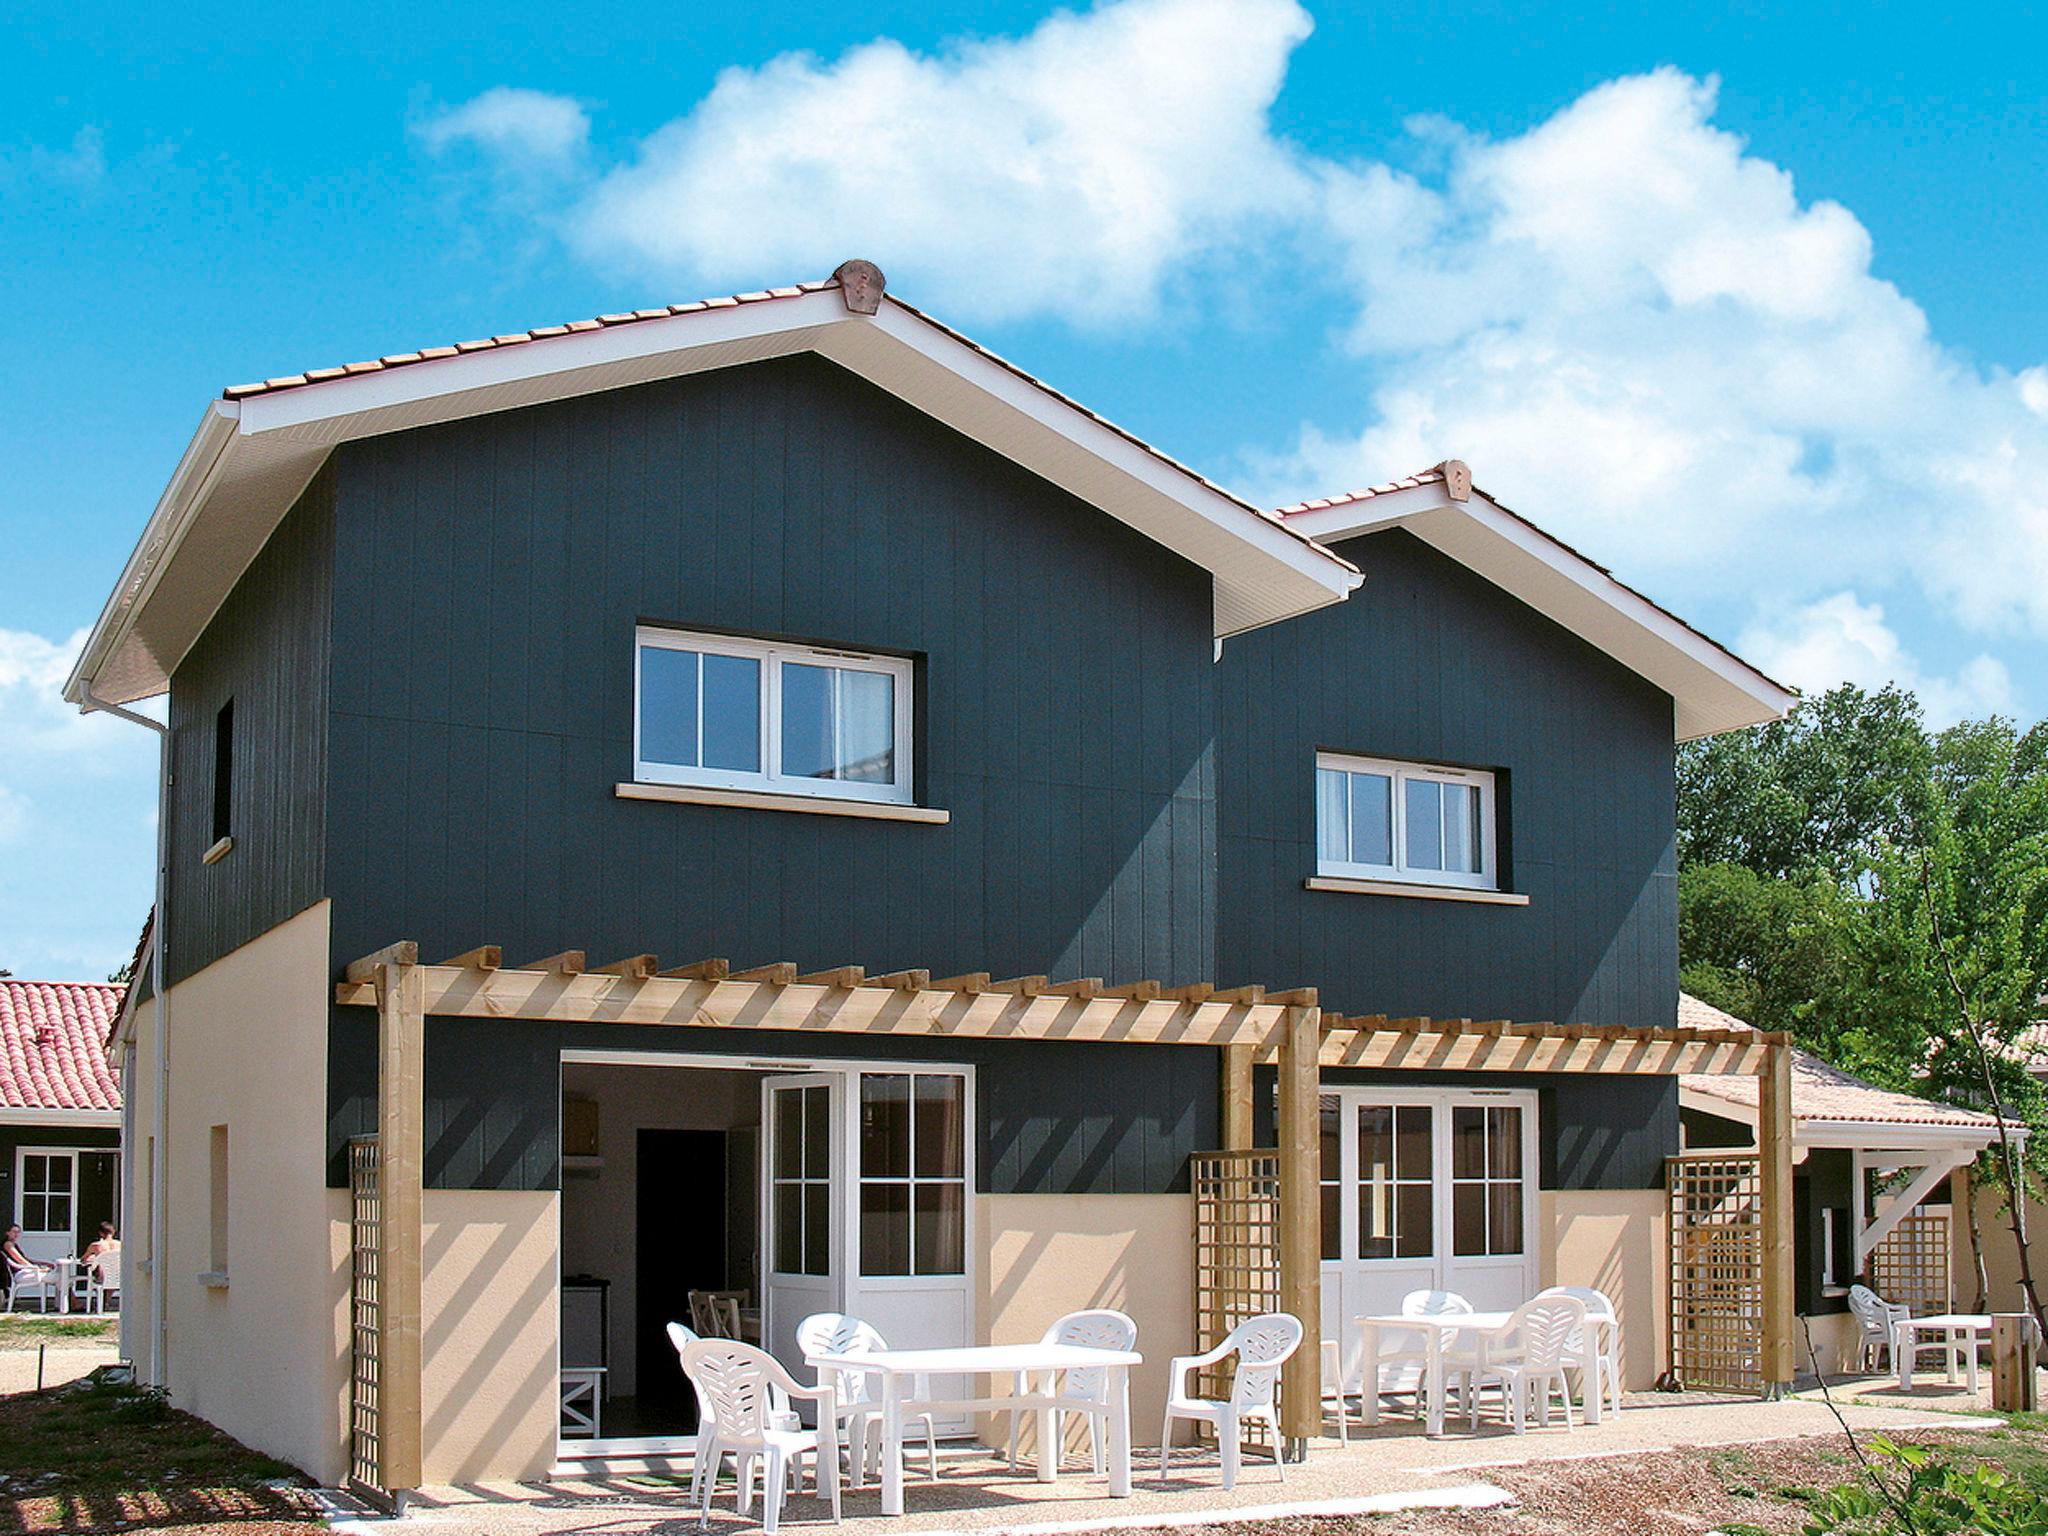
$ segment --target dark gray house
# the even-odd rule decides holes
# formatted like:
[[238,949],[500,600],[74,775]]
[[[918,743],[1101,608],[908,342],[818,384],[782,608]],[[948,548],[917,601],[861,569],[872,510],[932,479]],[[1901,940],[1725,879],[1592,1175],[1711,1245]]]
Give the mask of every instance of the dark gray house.
[[[337,996],[345,965],[402,938],[475,967],[479,945],[563,979],[617,956],[729,957],[732,982],[889,975],[1030,996],[1219,997],[1256,985],[1317,987],[1327,1010],[1669,1029],[1675,1024],[1674,742],[1781,714],[1786,691],[1473,489],[1462,465],[1279,514],[1248,505],[890,295],[863,263],[829,281],[444,347],[232,389],[210,407],[80,661],[70,696],[90,708],[170,694],[159,990],[121,1039],[134,1087],[135,1333],[145,1372],[240,1438],[336,1479],[348,1457],[349,1141],[378,1127],[378,1016]],[[563,1461],[672,1452],[685,1410],[662,1328],[694,1288],[743,1291],[771,1349],[823,1305],[863,1313],[902,1341],[1031,1337],[1070,1306],[1113,1303],[1138,1316],[1160,1364],[1193,1334],[1192,1221],[1188,1160],[1221,1138],[1216,1050],[948,1034],[820,1035],[446,1014],[424,1032],[423,1451],[426,1480],[541,1474]],[[1326,1328],[1423,1278],[1490,1297],[1594,1275],[1636,1309],[1630,1373],[1654,1374],[1660,1166],[1680,1140],[1676,1076],[1328,1071],[1323,1075]],[[168,1037],[171,1092],[153,1091]]]

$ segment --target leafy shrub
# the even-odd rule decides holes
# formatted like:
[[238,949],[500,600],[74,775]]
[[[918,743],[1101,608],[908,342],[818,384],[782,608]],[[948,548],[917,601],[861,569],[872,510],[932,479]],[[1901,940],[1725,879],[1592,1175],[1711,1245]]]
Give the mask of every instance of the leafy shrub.
[[1872,1482],[1846,1483],[1814,1499],[1805,1536],[2048,1536],[2048,1496],[1994,1467],[1981,1464],[1963,1469],[1919,1446],[1901,1445],[1880,1437],[1871,1442],[1874,1460],[1895,1463],[1907,1473],[1903,1485],[1887,1481],[1882,1492]]

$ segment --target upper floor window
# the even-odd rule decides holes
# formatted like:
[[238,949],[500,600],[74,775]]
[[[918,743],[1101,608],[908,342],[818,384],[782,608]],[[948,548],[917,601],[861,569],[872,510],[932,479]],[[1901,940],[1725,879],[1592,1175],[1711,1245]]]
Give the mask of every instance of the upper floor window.
[[645,781],[902,803],[911,802],[911,663],[904,659],[646,627],[636,633],[635,778]]
[[1317,756],[1318,871],[1320,875],[1497,889],[1493,773],[1322,753]]

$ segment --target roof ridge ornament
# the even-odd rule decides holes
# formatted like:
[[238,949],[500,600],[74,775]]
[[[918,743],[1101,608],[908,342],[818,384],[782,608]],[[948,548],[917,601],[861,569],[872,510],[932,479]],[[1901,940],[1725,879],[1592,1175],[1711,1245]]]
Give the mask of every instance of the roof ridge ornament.
[[1468,465],[1464,461],[1453,458],[1442,462],[1437,468],[1443,476],[1448,497],[1454,501],[1465,502],[1470,500],[1472,489],[1472,475]]
[[842,262],[832,273],[832,280],[840,285],[846,309],[853,314],[873,315],[878,312],[880,302],[886,288],[886,279],[879,267],[867,260],[855,258]]

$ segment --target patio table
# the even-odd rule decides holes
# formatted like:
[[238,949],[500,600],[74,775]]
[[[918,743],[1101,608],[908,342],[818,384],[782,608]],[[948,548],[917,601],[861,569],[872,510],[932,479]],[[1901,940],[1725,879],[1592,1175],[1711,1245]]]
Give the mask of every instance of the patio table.
[[[1893,1354],[1898,1366],[1900,1391],[1911,1391],[1913,1386],[1914,1359],[1917,1349],[1931,1346],[1916,1343],[1915,1334],[1945,1334],[1946,1382],[1954,1384],[1957,1378],[1957,1354],[1967,1351],[1968,1389],[1975,1394],[1979,1385],[1979,1346],[1993,1324],[1990,1316],[1979,1314],[1944,1314],[1934,1316],[1902,1319],[1893,1324]],[[1957,1343],[1960,1334],[1965,1342]]]
[[[1053,1430],[1054,1411],[1106,1413],[1102,1402],[1058,1395],[1050,1377],[1074,1369],[1104,1368],[1108,1379],[1108,1487],[1112,1497],[1129,1497],[1132,1488],[1128,1368],[1143,1362],[1140,1353],[1057,1343],[856,1351],[807,1355],[812,1366],[877,1375],[882,1384],[882,1514],[895,1517],[904,1513],[902,1444],[905,1419],[937,1408],[970,1411],[1031,1410],[1038,1415],[1036,1479],[1047,1484],[1056,1480],[1059,1454]],[[1040,1392],[1000,1397],[910,1397],[905,1386],[917,1378],[1009,1376],[1045,1377]]]
[[[1426,1431],[1429,1438],[1442,1438],[1445,1432],[1444,1353],[1455,1335],[1471,1335],[1480,1363],[1485,1363],[1485,1338],[1506,1326],[1514,1316],[1509,1311],[1419,1316],[1400,1314],[1365,1315],[1353,1319],[1361,1331],[1363,1349],[1361,1407],[1366,1425],[1379,1422],[1379,1360],[1382,1332],[1420,1331],[1426,1335],[1425,1379]],[[1618,1327],[1615,1319],[1588,1316],[1584,1338],[1589,1355],[1580,1364],[1585,1417],[1589,1426],[1601,1423],[1603,1406],[1593,1355],[1599,1350],[1601,1333]]]

